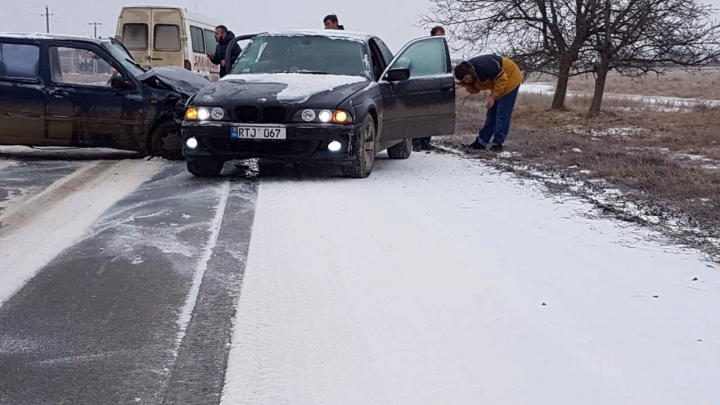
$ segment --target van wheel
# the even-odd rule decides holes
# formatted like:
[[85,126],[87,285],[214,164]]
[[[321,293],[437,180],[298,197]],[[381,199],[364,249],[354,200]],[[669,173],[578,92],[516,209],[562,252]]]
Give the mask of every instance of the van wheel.
[[153,156],[161,156],[166,159],[171,160],[179,160],[183,159],[181,130],[180,125],[173,121],[167,120],[156,126],[156,127],[152,132],[150,137],[151,143],[150,151]]
[[224,165],[224,161],[219,160],[209,157],[205,157],[201,158],[193,158],[187,160],[187,168],[190,173],[197,177],[216,177],[220,175]]
[[390,159],[405,159],[409,158],[412,152],[412,142],[410,139],[406,139],[386,150]]
[[351,143],[353,154],[355,159],[350,166],[342,166],[342,172],[344,176],[355,178],[365,178],[370,175],[374,167],[376,151],[376,130],[374,120],[369,114],[365,119],[357,134],[351,138]]

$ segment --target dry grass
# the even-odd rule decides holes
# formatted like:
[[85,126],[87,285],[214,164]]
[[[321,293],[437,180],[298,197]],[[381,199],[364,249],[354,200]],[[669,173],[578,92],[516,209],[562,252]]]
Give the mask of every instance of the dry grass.
[[[702,155],[708,158],[720,159],[720,113],[716,111],[699,111],[668,113],[645,111],[629,111],[606,113],[591,119],[585,117],[586,103],[580,99],[568,103],[569,111],[563,112],[547,111],[551,99],[547,96],[520,95],[513,121],[513,129],[506,143],[506,150],[516,153],[509,160],[517,166],[527,166],[583,180],[600,179],[608,187],[619,187],[633,203],[644,208],[647,213],[681,219],[686,231],[665,231],[679,241],[702,248],[716,258],[720,258],[720,250],[706,240],[708,235],[720,236],[720,170],[706,168],[708,161],[679,159],[678,154]],[[478,99],[470,98],[458,104],[457,131],[462,134],[475,134],[482,124],[485,110]],[[498,159],[491,152],[482,152],[477,157],[507,168],[508,159]],[[465,135],[438,140],[456,146],[459,142],[470,143],[475,135]],[[611,128],[635,128],[636,132],[627,136],[616,134],[606,135]],[[691,228],[700,229],[701,233],[687,230]],[[642,222],[640,215],[635,220]]]
[[[698,73],[689,73],[682,70],[672,70],[663,75],[652,74],[636,79],[624,77],[614,72],[609,73],[605,93],[676,97],[687,98],[697,98],[711,100],[720,100],[720,68],[707,68]],[[569,91],[592,93],[594,89],[594,80],[592,75],[572,77],[569,83]],[[546,76],[533,76],[532,80],[550,82],[554,83],[556,79]]]

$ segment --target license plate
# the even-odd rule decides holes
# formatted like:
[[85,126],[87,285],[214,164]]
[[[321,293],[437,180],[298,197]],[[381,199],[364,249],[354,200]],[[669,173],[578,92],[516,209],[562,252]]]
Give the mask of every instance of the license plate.
[[231,130],[231,137],[237,139],[275,140],[286,140],[286,128],[282,127],[240,126],[242,127],[233,127]]

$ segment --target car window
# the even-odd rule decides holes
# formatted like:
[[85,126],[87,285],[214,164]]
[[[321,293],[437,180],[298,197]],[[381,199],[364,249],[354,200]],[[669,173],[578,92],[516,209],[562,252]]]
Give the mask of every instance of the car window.
[[18,44],[0,43],[0,77],[6,77],[26,79],[37,79],[39,76],[39,58],[40,52],[38,46],[29,44]]
[[415,42],[409,45],[399,53],[392,66],[393,69],[402,68],[406,68],[410,69],[410,78],[431,76],[449,73],[447,62],[447,53],[444,41],[440,38],[433,38]]
[[166,24],[156,24],[154,28],[154,49],[157,51],[178,51],[181,49],[180,40],[180,35],[179,26]]
[[122,43],[130,50],[148,50],[148,26],[145,24],[132,23],[134,24],[125,24],[123,27],[123,32]]
[[381,53],[385,62],[385,65],[390,64],[393,59],[393,54],[390,50],[388,46],[380,39],[378,38],[374,38],[374,41]]
[[130,55],[123,49],[110,41],[106,41],[108,42],[103,42],[103,46],[128,72],[134,76],[139,76],[145,72],[138,64],[133,61]]
[[204,30],[205,52],[205,53],[210,54],[214,54],[216,49],[217,41],[216,43],[214,31],[208,30]]
[[66,47],[51,47],[51,59],[52,81],[58,84],[80,85],[84,86],[103,87],[110,87],[110,80],[115,71],[107,61],[92,51],[78,48]]
[[322,73],[338,75],[367,76],[365,61],[365,48],[363,42],[318,36],[259,36],[252,41],[234,65],[231,72],[235,74],[252,73]]
[[192,47],[193,52],[198,53],[205,53],[205,44],[203,32],[201,28],[191,26],[190,28]]

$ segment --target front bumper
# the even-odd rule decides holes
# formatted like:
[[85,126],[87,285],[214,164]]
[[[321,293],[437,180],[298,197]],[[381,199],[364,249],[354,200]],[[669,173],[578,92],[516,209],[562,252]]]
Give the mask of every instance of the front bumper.
[[[351,138],[358,132],[359,125],[320,124],[247,124],[223,122],[190,122],[184,121],[182,125],[183,152],[186,157],[206,157],[210,156],[227,160],[257,158],[291,160],[320,160],[342,162],[350,162],[354,160]],[[260,140],[238,139],[231,138],[231,128],[243,125],[275,127],[281,126],[286,128],[286,140]],[[340,142],[343,146],[338,152],[330,152],[326,146],[333,140]],[[185,141],[192,137],[196,138],[199,145],[195,148],[189,148]]]

